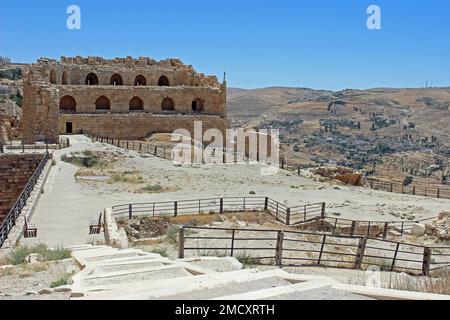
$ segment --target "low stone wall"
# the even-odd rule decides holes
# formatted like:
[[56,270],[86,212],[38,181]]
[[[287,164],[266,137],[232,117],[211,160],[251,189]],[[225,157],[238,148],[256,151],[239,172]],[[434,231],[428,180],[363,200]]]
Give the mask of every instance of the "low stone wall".
[[24,155],[1,155],[0,158],[0,223],[2,222],[9,212],[9,211],[19,197],[41,161],[42,161],[44,155],[34,154],[28,154]]
[[145,113],[138,113],[134,114],[61,114],[59,118],[59,130],[60,134],[66,134],[66,124],[71,122],[73,133],[88,132],[106,137],[124,139],[138,139],[150,136],[153,133],[171,133],[175,130],[180,129],[185,129],[193,134],[195,121],[202,121],[203,131],[210,129],[217,129],[224,133],[229,127],[229,120],[218,116],[163,115],[153,115]]
[[123,249],[128,247],[128,238],[124,229],[123,228],[119,228],[114,217],[112,213],[112,209],[108,208],[103,209],[104,230],[104,234],[106,243],[114,247],[118,247]]
[[44,187],[52,167],[51,161],[49,161],[40,176],[27,201],[25,206],[22,210],[19,216],[16,221],[16,225],[12,228],[6,240],[0,250],[0,257],[6,256],[14,247],[17,243],[23,236],[23,229],[25,222],[25,216],[30,221],[33,214],[40,198],[43,192],[45,192]]

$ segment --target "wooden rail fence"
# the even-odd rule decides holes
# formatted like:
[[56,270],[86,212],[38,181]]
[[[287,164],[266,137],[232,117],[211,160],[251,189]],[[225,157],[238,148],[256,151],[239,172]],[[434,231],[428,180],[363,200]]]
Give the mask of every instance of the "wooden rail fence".
[[254,229],[237,229],[183,226],[179,231],[178,241],[179,247],[179,258],[185,258],[190,252],[193,256],[204,255],[244,257],[255,264],[274,265],[286,267],[317,266],[356,269],[365,269],[369,266],[376,265],[383,271],[407,272],[413,274],[429,275],[433,272],[450,267],[450,247],[428,247],[414,244],[362,237],[341,236],[306,232]]

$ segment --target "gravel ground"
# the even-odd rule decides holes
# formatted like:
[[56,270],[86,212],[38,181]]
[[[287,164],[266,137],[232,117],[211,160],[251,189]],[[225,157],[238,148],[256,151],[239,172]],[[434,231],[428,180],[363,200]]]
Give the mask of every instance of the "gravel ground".
[[26,264],[13,267],[12,269],[0,271],[0,300],[68,300],[71,293],[54,293],[46,295],[39,295],[38,292],[43,289],[50,288],[51,283],[71,274],[74,270],[78,270],[76,265],[73,259],[63,260],[65,261],[52,262],[48,262],[33,264]]
[[261,176],[260,172],[261,166],[253,164],[239,165],[193,165],[177,166],[169,161],[152,157],[140,157],[138,153],[132,151],[128,152],[110,145],[99,143],[92,143],[86,136],[70,136],[72,148],[56,151],[54,156],[58,159],[62,155],[70,152],[86,150],[112,152],[117,159],[114,170],[131,171],[138,171],[146,183],[159,184],[168,190],[177,191],[158,193],[128,192],[128,185],[100,181],[76,182],[74,176],[78,169],[76,166],[60,161],[52,169],[45,187],[45,191],[38,205],[32,221],[39,229],[39,237],[31,242],[42,242],[52,246],[61,245],[74,245],[97,241],[88,236],[88,225],[90,220],[97,217],[102,208],[133,202],[147,202],[230,196],[248,196],[252,190],[259,196],[267,196],[291,206],[326,201],[329,215],[338,215],[343,218],[356,219],[387,220],[398,219],[397,215],[419,218],[436,216],[441,212],[450,209],[450,200],[418,197],[372,190],[354,187],[340,186],[314,181],[287,171],[282,171],[272,176]]

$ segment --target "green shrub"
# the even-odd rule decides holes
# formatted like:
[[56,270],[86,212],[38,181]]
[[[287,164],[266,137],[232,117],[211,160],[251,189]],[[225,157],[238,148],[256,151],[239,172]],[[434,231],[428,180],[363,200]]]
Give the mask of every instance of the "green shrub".
[[18,265],[24,263],[27,256],[33,253],[37,254],[41,257],[42,261],[54,261],[67,259],[71,257],[71,253],[70,250],[59,247],[55,249],[49,249],[45,244],[40,244],[33,247],[21,246],[13,250],[9,258],[10,264],[14,265]]
[[163,257],[168,257],[167,249],[165,248],[156,248],[151,251],[151,252],[157,254],[161,255]]
[[253,257],[254,256],[250,253],[245,251],[240,253],[235,256],[236,259],[245,266],[252,266],[258,264],[258,259]]
[[171,225],[166,231],[166,239],[170,242],[176,244],[177,242],[177,236],[179,231],[179,227]]
[[55,281],[54,281],[50,284],[50,288],[56,288],[65,285],[67,285],[71,274],[66,274],[59,279]]
[[153,184],[155,185],[149,184],[143,188],[143,190],[148,192],[157,193],[162,191],[165,189],[159,184]]

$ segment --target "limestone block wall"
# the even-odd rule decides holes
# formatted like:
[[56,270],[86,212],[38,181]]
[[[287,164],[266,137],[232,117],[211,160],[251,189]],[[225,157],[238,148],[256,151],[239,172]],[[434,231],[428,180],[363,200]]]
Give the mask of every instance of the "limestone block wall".
[[59,93],[59,100],[65,96],[69,96],[73,97],[76,103],[76,113],[96,113],[96,100],[103,95],[109,99],[111,107],[111,112],[126,113],[130,111],[130,101],[135,97],[141,98],[143,104],[144,112],[161,113],[161,103],[166,98],[172,99],[175,105],[175,111],[182,113],[192,113],[192,102],[196,99],[201,99],[204,103],[202,114],[214,114],[226,116],[226,94],[220,89],[205,87],[147,87],[141,86],[137,87],[113,86],[57,86]]
[[24,155],[1,155],[0,158],[0,224],[6,216],[20,195],[39,164],[42,161],[43,155],[31,154]]
[[56,143],[59,138],[58,128],[59,106],[59,95],[56,88],[40,82],[33,82],[28,80],[24,82],[23,118],[22,126],[24,142],[28,144],[32,144],[37,140],[45,141],[49,143]]
[[[216,128],[223,131],[230,126],[226,118],[226,82],[219,83],[216,77],[197,73],[192,66],[183,64],[179,59],[169,59],[158,62],[146,57],[135,59],[128,57],[109,60],[98,57],[78,57],[70,58],[62,57],[60,61],[43,58],[38,60],[30,69],[24,82],[23,123],[24,142],[32,144],[36,141],[43,141],[56,144],[60,134],[68,134],[94,130],[108,136],[127,139],[143,138],[150,132],[171,132],[176,129],[183,128],[189,130],[193,127],[193,120],[202,120],[206,128]],[[187,118],[180,118],[180,114]]]
[[185,129],[193,133],[195,121],[202,121],[203,132],[209,129],[214,128],[221,131],[225,134],[226,129],[229,128],[229,120],[218,116],[171,115],[154,115],[142,113],[116,114],[111,113],[109,114],[61,114],[59,120],[59,129],[62,135],[65,131],[67,122],[71,121],[74,133],[89,132],[99,134],[106,137],[124,139],[139,139],[147,137],[153,133],[170,133],[178,129]]

